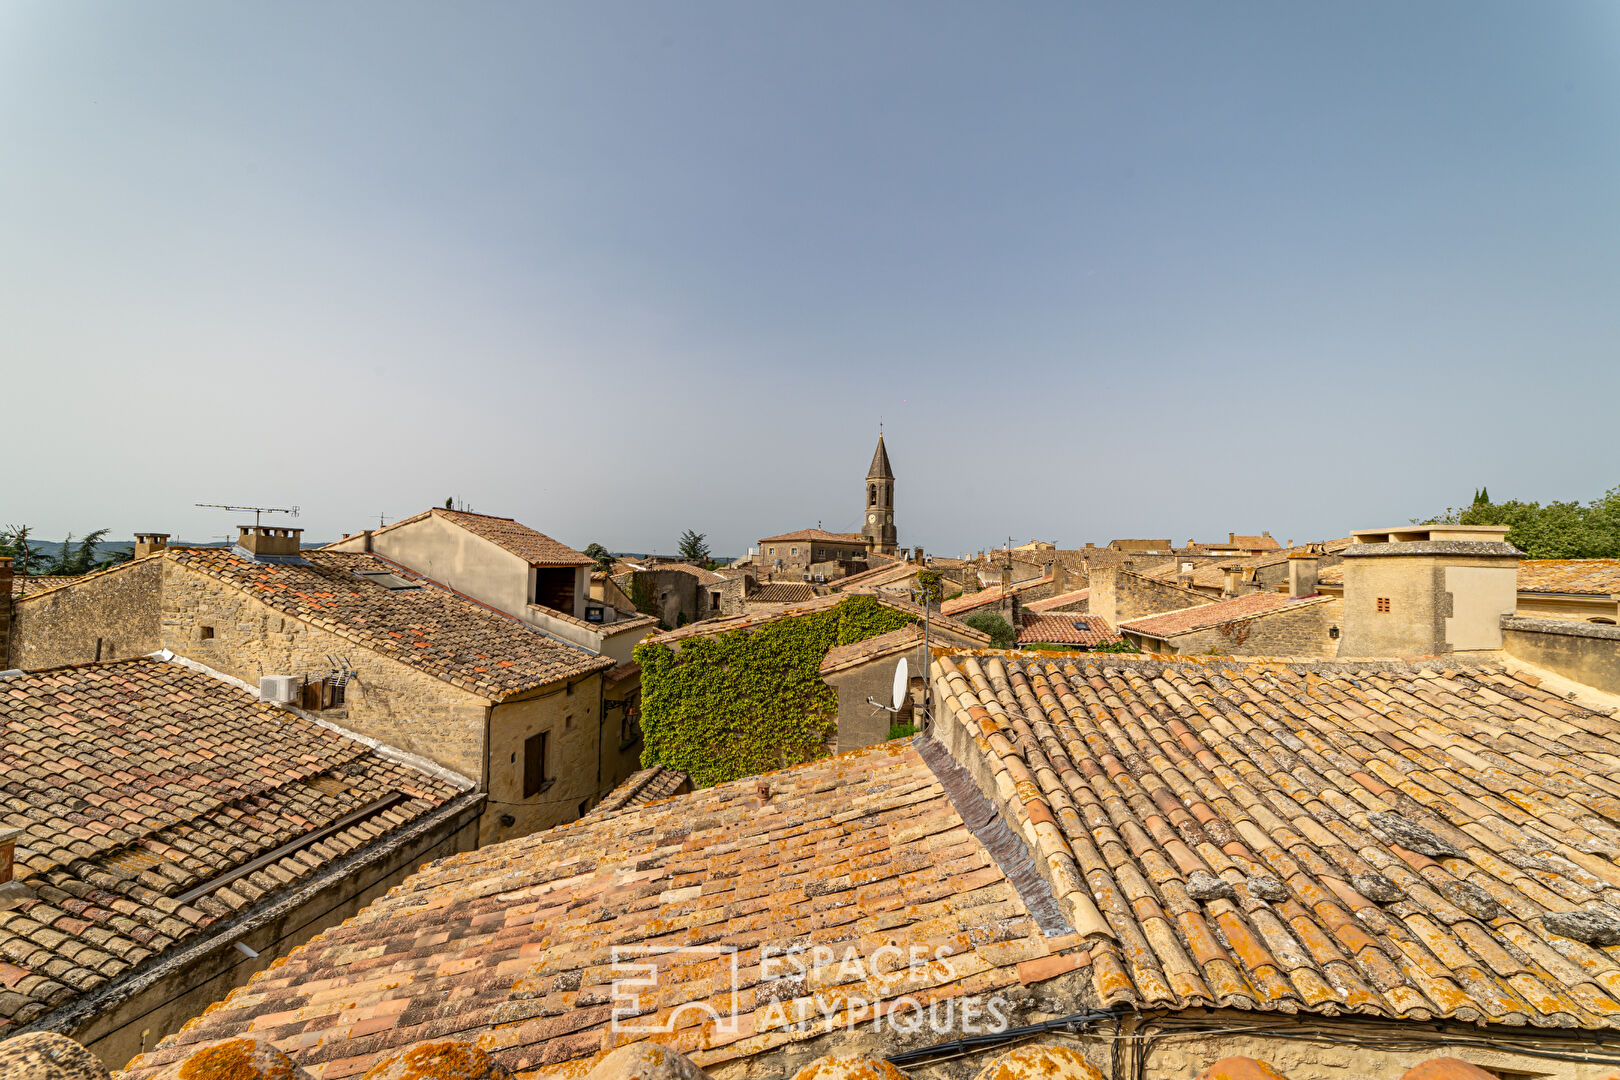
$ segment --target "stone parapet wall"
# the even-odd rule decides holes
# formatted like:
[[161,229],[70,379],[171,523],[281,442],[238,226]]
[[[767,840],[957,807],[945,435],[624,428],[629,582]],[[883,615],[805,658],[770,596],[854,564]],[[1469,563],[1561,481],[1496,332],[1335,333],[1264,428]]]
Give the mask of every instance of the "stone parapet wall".
[[161,649],[160,598],[164,560],[160,558],[149,558],[74,580],[71,585],[13,601],[11,666],[30,670],[145,655]]
[[1620,627],[1561,619],[1532,618],[1520,616],[1505,616],[1501,619],[1503,650],[1517,659],[1611,694],[1620,694]]

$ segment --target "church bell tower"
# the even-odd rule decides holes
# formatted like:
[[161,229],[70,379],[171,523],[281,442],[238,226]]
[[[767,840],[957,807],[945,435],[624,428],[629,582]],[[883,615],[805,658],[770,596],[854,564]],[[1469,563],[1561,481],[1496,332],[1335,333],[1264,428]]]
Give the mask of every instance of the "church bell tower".
[[895,479],[881,432],[865,484],[866,490],[862,534],[866,539],[869,551],[887,555],[896,555],[898,551],[893,499]]

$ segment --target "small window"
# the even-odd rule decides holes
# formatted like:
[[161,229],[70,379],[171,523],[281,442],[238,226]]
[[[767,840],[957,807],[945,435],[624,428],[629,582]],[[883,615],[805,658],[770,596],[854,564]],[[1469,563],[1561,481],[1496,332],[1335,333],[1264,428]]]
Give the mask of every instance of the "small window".
[[421,587],[418,583],[386,571],[357,571],[356,576],[381,586],[391,591],[400,591],[417,589]]
[[1391,602],[1389,598],[1385,597],[1378,597],[1376,600],[1376,608],[1378,613],[1389,613],[1391,610]]
[[565,688],[565,696],[572,696],[575,688],[573,683],[568,683]]
[[548,739],[549,733],[541,732],[526,739],[524,745],[524,763],[523,796],[527,798],[537,794],[544,790],[550,780],[547,775]]
[[797,547],[792,547],[790,553],[791,555],[796,556],[798,555]]
[[721,606],[721,594],[718,592],[710,592],[711,610],[718,610]]
[[208,640],[215,638],[215,630],[213,626],[209,625],[204,625],[199,628],[199,636],[201,640]]

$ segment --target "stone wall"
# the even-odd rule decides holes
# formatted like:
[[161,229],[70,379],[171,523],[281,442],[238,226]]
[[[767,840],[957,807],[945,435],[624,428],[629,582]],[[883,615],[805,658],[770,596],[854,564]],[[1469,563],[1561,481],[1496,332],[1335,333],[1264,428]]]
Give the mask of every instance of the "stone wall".
[[[557,686],[535,696],[496,704],[490,718],[489,799],[480,832],[480,845],[510,839],[580,818],[611,785],[606,777],[601,777],[600,740],[606,737],[601,724],[603,678],[594,673],[565,687]],[[523,796],[526,740],[542,733],[547,734],[546,788],[531,796]]]
[[1517,606],[1516,559],[1493,555],[1444,552],[1353,554],[1365,547],[1417,547],[1423,545],[1358,545],[1345,560],[1343,631],[1340,654],[1346,658],[1433,655],[1460,650],[1500,648],[1500,615],[1513,613]]
[[1099,567],[1090,572],[1089,613],[1100,615],[1113,626],[1137,618],[1212,603],[1212,598],[1175,585],[1148,578],[1132,571],[1114,567]]
[[1337,653],[1337,641],[1329,636],[1329,628],[1337,624],[1342,612],[1342,601],[1333,599],[1224,624],[1189,634],[1180,635],[1162,643],[1125,632],[1126,637],[1145,651],[1166,651],[1181,655],[1277,656],[1333,658]]
[[268,607],[234,587],[166,559],[153,561],[164,568],[161,604],[161,647],[257,686],[263,675],[319,676],[331,669],[330,656],[346,661],[358,672],[347,685],[345,705],[321,714],[350,729],[427,758],[483,784],[486,780],[485,739],[490,701]]
[[1501,621],[1504,651],[1517,659],[1611,694],[1620,694],[1620,627],[1567,620],[1505,616]]
[[160,605],[164,559],[157,556],[91,575],[69,586],[13,601],[11,666],[31,670],[150,654],[161,648]]

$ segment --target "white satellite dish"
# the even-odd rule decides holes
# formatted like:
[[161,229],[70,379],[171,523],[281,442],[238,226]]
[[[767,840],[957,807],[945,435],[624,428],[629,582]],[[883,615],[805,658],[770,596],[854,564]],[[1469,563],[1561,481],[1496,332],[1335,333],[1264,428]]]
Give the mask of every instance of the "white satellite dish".
[[893,709],[897,711],[903,708],[909,694],[909,678],[908,663],[906,657],[901,657],[894,674],[892,698]]

